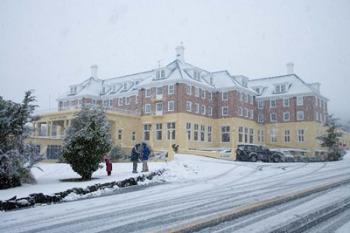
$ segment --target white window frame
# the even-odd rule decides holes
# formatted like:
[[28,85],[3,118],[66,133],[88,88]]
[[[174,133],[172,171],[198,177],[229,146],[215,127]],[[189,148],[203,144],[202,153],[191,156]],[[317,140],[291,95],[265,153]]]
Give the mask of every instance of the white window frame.
[[[270,108],[276,108],[277,104],[277,100],[275,99],[270,99]],[[274,105],[271,104],[274,102]]]
[[[228,106],[222,106],[222,110],[221,108],[222,112],[222,116],[228,116]],[[226,108],[226,113],[224,113],[224,111]]]
[[226,91],[227,92],[222,92],[222,101],[228,101],[228,92]]
[[[283,121],[288,122],[286,121],[290,121],[290,112],[283,112]],[[288,115],[288,118],[285,117]]]
[[297,98],[296,103],[297,101],[296,105],[299,106],[303,106],[304,104],[304,96],[297,96]]
[[200,111],[200,105],[197,103],[195,103],[195,109],[196,107],[195,112],[195,113],[199,113]]
[[200,97],[200,93],[199,89],[201,89],[199,87],[195,87],[195,97]]
[[[270,122],[277,122],[277,114],[275,112],[271,112],[270,115]],[[275,116],[275,118],[274,120],[272,116]]]
[[148,98],[152,96],[152,89],[150,88],[148,89],[146,89],[145,92],[145,97]]
[[169,97],[170,95],[174,95],[175,91],[175,85],[173,84],[169,85],[168,86],[168,93]]
[[186,85],[186,94],[190,96],[192,95],[192,86],[190,85]]
[[290,130],[289,129],[285,129],[284,134],[284,142],[286,143],[290,143],[291,142],[290,138],[291,140],[290,134]]
[[242,107],[238,107],[238,114],[239,116],[243,116],[244,115],[243,110],[243,108]]
[[212,116],[212,108],[210,105],[207,110],[208,116]]
[[297,121],[304,121],[305,117],[305,115],[304,111],[297,111]]
[[[222,125],[221,128],[221,135],[220,140],[221,138],[221,143],[229,143],[231,141],[231,137],[230,126],[228,125]],[[224,139],[223,141],[224,136],[224,135],[229,139],[224,141]]]
[[206,98],[206,91],[203,89],[201,89],[201,98],[204,99]]
[[305,129],[297,129],[297,142],[300,143],[304,143],[305,141]]
[[[145,104],[144,106],[144,110],[145,114],[150,114],[152,110],[151,105],[152,104]],[[149,111],[146,110],[150,109],[149,110]]]
[[[284,98],[283,101],[283,107],[290,107],[290,99],[288,98]],[[287,102],[286,103],[286,101],[287,101]]]
[[168,102],[168,112],[173,112],[175,109],[175,101],[173,100],[169,101]]
[[206,115],[206,107],[207,106],[203,105],[201,107],[201,113],[202,115]]
[[258,100],[258,109],[264,109],[265,101],[263,99],[259,99],[261,100]]
[[190,101],[186,101],[186,111],[188,112],[192,112],[192,102]]

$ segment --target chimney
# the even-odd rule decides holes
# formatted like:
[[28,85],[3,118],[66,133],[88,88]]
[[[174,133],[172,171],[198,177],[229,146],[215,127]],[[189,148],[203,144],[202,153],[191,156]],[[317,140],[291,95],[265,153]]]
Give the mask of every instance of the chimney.
[[177,46],[175,50],[176,50],[176,59],[181,60],[179,61],[184,62],[184,49],[185,49],[183,45],[183,42],[181,42],[179,46]]
[[288,75],[293,74],[294,74],[294,63],[290,62],[288,63],[287,64],[287,73]]
[[98,67],[97,65],[92,65],[91,68],[91,77],[96,78],[97,78],[98,74],[97,75]]

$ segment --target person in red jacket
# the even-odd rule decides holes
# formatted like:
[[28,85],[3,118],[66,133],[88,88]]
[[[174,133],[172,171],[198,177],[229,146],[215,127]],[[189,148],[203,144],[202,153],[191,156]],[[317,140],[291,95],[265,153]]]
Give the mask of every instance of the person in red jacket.
[[107,158],[105,158],[106,166],[107,175],[110,176],[111,174],[112,169],[112,165],[111,161]]

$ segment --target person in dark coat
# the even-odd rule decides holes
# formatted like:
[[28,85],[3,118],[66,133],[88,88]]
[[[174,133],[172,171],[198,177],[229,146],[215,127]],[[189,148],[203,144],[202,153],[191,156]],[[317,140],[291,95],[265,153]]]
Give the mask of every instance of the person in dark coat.
[[132,149],[131,154],[131,160],[133,163],[133,171],[131,172],[136,173],[137,173],[137,168],[138,162],[140,158],[140,152],[141,146],[140,144],[136,144]]
[[110,176],[112,171],[112,165],[111,161],[107,158],[105,158],[106,167],[107,175]]
[[149,171],[147,161],[148,163],[149,156],[151,152],[149,146],[145,143],[143,141],[141,148],[142,148],[141,152],[142,156],[142,164],[143,162],[142,172],[147,172]]

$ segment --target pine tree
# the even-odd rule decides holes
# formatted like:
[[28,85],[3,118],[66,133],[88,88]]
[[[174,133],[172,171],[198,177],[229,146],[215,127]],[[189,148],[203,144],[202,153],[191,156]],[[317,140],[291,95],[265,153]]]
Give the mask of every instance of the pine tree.
[[23,140],[29,135],[30,130],[26,123],[31,122],[31,116],[36,106],[31,103],[35,101],[35,96],[32,96],[32,91],[27,91],[23,100],[22,103],[15,103],[9,100],[5,100],[0,96],[0,189],[2,189],[21,185],[22,182],[34,181],[31,175],[30,170],[33,165],[41,159],[41,156],[34,150],[32,145],[26,145]]
[[339,131],[340,127],[337,123],[338,120],[331,115],[330,115],[327,120],[325,124],[325,128],[326,126],[327,128],[326,134],[319,137],[321,141],[321,145],[322,147],[326,147],[328,150],[328,160],[337,160],[341,159],[344,153],[344,152],[343,148],[339,145],[339,141],[342,135],[343,134]]
[[98,168],[99,162],[102,161],[104,154],[110,151],[112,145],[110,131],[110,127],[104,112],[101,107],[87,106],[83,106],[80,112],[76,114],[75,118],[72,120],[71,125],[66,131],[66,135],[64,139],[63,148],[63,157],[71,166],[73,170],[81,176],[83,180],[90,180],[93,172],[95,172]]

